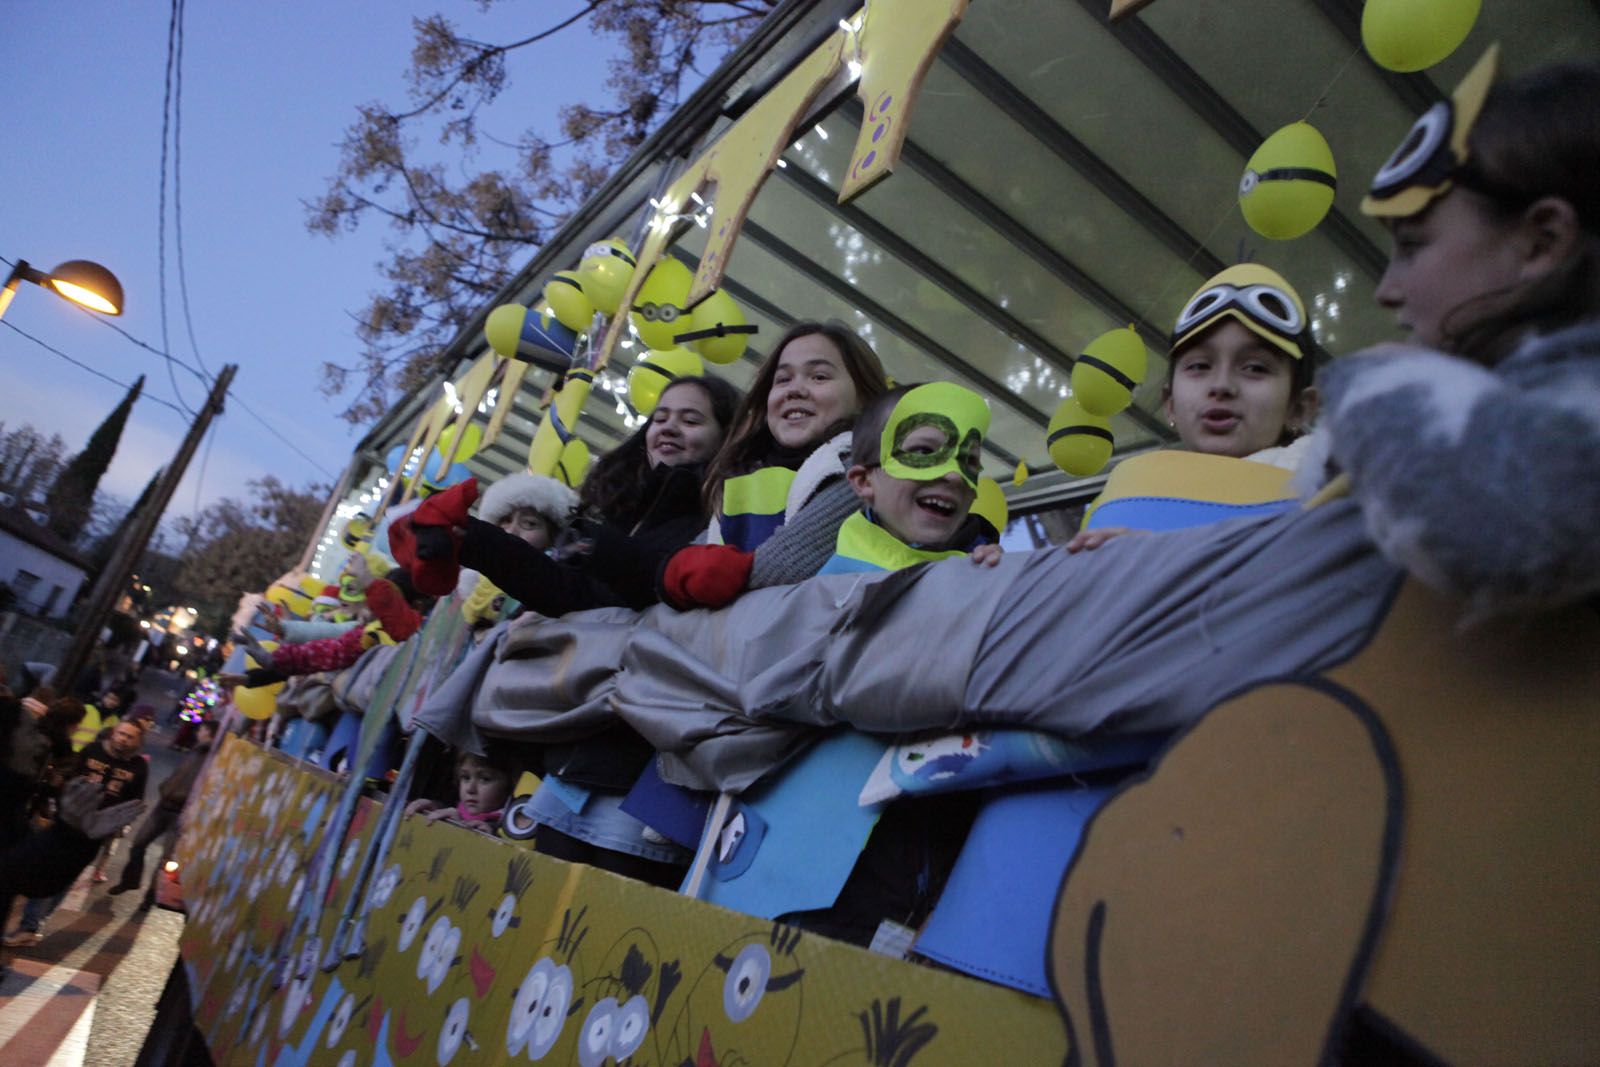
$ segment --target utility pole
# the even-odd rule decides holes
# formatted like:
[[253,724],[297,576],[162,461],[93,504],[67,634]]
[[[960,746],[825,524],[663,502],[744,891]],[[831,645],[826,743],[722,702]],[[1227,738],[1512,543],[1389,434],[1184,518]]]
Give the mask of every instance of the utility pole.
[[214,416],[222,412],[227,391],[238,369],[237,364],[226,364],[218,375],[207,398],[142,513],[135,520],[94,584],[87,600],[72,644],[56,671],[54,685],[59,692],[68,693],[83,670],[105,624],[166,509]]

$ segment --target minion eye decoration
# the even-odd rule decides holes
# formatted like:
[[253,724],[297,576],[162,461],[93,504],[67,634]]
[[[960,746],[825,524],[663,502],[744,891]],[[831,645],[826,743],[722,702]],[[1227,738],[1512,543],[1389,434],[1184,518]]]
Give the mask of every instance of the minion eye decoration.
[[1303,121],[1280,128],[1262,143],[1248,161],[1237,191],[1241,209],[1247,223],[1258,233],[1272,240],[1288,240],[1304,235],[1319,224],[1332,207],[1337,186],[1336,169],[1331,149],[1319,131]]
[[1246,263],[1229,268],[1217,274],[1192,296],[1181,311],[1173,328],[1171,347],[1176,349],[1225,316],[1231,317],[1272,345],[1296,359],[1305,358],[1310,344],[1307,318],[1303,302],[1286,280],[1269,268],[1257,264]]
[[1499,45],[1491,45],[1457,87],[1450,100],[1438,102],[1417,119],[1401,143],[1380,168],[1360,208],[1365,215],[1382,218],[1402,218],[1421,212],[1431,201],[1447,193],[1469,168],[1469,137],[1494,80],[1498,67]]
[[[914,387],[898,400],[880,436],[880,465],[890,476],[917,481],[934,481],[954,471],[976,490],[981,469],[981,448],[991,420],[988,402],[972,391],[948,382],[936,382]],[[917,442],[909,440],[923,428],[931,428],[935,434],[922,434]]]

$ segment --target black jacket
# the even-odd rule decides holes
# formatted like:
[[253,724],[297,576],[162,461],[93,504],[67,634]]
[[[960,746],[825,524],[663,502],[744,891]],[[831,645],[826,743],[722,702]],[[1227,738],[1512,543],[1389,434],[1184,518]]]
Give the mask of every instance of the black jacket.
[[[459,556],[462,565],[477,570],[525,608],[550,617],[596,607],[621,606],[639,610],[658,602],[656,576],[668,558],[698,535],[705,525],[701,502],[703,466],[655,467],[646,481],[643,495],[647,500],[638,518],[625,528],[611,521],[580,519],[568,529],[552,558],[492,524],[470,519]],[[617,722],[597,734],[578,741],[540,746],[539,769],[587,788],[613,792],[628,790],[654,754],[654,749],[627,725]]]
[[577,520],[552,557],[493,525],[478,519],[469,519],[459,556],[462,565],[478,571],[527,609],[552,617],[588,608],[619,606],[641,609],[657,602],[656,573],[667,557],[694,539],[705,525],[700,502],[702,467],[660,467],[651,472],[644,490],[650,499],[639,519],[627,529],[605,520]]

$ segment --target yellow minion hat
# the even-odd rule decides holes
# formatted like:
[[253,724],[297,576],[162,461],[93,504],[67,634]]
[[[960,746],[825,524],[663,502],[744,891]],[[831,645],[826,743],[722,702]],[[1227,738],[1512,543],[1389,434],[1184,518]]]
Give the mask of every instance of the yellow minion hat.
[[1382,218],[1404,218],[1422,211],[1432,200],[1448,192],[1468,159],[1470,132],[1483,107],[1498,70],[1499,44],[1492,44],[1455,89],[1450,100],[1438,102],[1417,119],[1400,144],[1381,167],[1360,207],[1365,215]]
[[1303,301],[1291,285],[1278,273],[1260,264],[1244,263],[1225,269],[1206,281],[1187,301],[1177,319],[1172,332],[1170,349],[1174,352],[1224,316],[1231,317],[1272,345],[1297,360],[1307,355],[1310,341],[1308,319]]

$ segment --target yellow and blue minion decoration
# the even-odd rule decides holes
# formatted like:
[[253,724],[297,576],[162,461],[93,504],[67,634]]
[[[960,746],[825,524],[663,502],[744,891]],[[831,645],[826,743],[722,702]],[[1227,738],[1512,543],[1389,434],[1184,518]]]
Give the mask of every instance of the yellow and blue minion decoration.
[[1381,218],[1403,218],[1419,213],[1437,198],[1448,192],[1458,180],[1472,178],[1469,156],[1470,130],[1481,112],[1498,70],[1499,45],[1491,45],[1454,91],[1450,100],[1440,101],[1418,118],[1400,144],[1378,171],[1360,208],[1365,215]]
[[1304,303],[1297,292],[1280,274],[1260,264],[1244,263],[1222,270],[1202,285],[1180,311],[1172,332],[1171,348],[1174,352],[1224,317],[1230,317],[1270,344],[1297,360],[1306,359],[1311,349],[1309,322]]
[[646,347],[655,350],[667,350],[676,345],[675,336],[684,330],[690,313],[684,306],[693,281],[693,274],[685,264],[673,257],[664,257],[652,268],[638,291],[630,311],[630,321]]
[[359,550],[370,543],[374,530],[371,516],[362,513],[354,516],[346,523],[341,538],[344,545],[349,548]]

